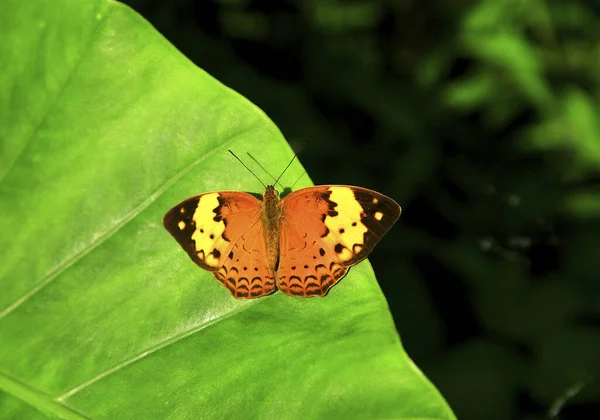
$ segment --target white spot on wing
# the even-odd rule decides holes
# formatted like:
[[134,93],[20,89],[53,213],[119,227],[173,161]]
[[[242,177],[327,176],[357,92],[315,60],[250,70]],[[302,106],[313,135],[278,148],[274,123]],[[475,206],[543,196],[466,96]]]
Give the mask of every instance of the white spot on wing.
[[184,230],[186,226],[186,223],[183,221],[179,221],[178,224],[178,226],[180,230]]

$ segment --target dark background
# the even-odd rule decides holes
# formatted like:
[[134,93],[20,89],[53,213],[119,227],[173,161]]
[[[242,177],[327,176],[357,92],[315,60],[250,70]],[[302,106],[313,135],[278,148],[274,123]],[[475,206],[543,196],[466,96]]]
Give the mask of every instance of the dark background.
[[600,124],[597,111],[600,92],[600,4],[592,1],[496,0],[418,1],[262,0],[128,0],[130,4],[197,65],[262,108],[300,154],[300,160],[316,184],[345,184],[365,186],[394,197],[403,206],[403,217],[370,257],[408,354],[438,388],[461,420],[489,419],[600,418],[600,284]]

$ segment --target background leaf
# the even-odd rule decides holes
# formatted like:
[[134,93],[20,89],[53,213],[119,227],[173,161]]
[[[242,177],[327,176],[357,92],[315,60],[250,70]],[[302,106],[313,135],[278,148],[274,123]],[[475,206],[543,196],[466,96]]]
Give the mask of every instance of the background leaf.
[[[440,396],[403,352],[384,298],[367,262],[360,264],[323,299],[295,299],[279,294],[253,301],[236,301],[210,275],[194,266],[162,227],[161,217],[172,205],[189,196],[209,190],[228,189],[258,191],[254,179],[226,153],[227,149],[255,154],[265,167],[278,174],[293,154],[272,122],[256,107],[194,66],[131,10],[115,2],[67,0],[29,3],[11,0],[2,3],[0,57],[6,68],[0,77],[1,158],[0,163],[0,246],[3,256],[0,279],[0,411],[18,419],[45,415],[73,418],[347,418],[351,417],[454,418]],[[304,171],[298,163],[286,174],[283,184],[290,186]]]

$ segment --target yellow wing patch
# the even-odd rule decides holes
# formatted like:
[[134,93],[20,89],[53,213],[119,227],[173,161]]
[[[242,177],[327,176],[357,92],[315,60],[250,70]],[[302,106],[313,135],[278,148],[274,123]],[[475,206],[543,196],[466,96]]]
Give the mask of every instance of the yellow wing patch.
[[330,187],[329,203],[334,204],[335,211],[330,211],[323,222],[328,229],[328,234],[322,240],[336,252],[336,262],[342,264],[353,259],[357,253],[361,251],[364,246],[364,234],[369,230],[361,221],[361,215],[364,215],[363,208],[356,199],[353,190],[347,187]]
[[327,216],[324,221],[326,226],[330,232],[339,233],[343,233],[345,238],[350,238],[361,243],[364,234],[368,229],[364,224],[360,223],[360,215],[364,211],[355,198],[352,190],[346,187],[332,187],[328,189],[332,192],[328,200],[337,204],[335,208],[337,214],[333,216]]
[[209,267],[216,269],[223,265],[225,259],[224,250],[230,245],[222,236],[225,229],[225,223],[223,219],[216,220],[214,210],[220,206],[218,199],[219,193],[209,193],[201,196],[196,209],[192,217],[195,225],[195,230],[191,237],[194,242],[197,255],[200,260]]

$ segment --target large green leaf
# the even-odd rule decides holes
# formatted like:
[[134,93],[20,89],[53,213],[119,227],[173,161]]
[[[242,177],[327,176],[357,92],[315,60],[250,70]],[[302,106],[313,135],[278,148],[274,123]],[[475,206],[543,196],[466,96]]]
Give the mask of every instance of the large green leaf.
[[[1,132],[0,179],[0,391],[0,412],[13,419],[43,416],[106,418],[454,418],[443,400],[403,351],[384,298],[367,262],[360,264],[325,298],[300,299],[278,294],[256,300],[235,300],[210,274],[197,268],[162,227],[161,216],[176,202],[200,192],[223,189],[261,191],[255,179],[225,152],[231,147],[241,155],[250,150],[273,172],[278,174],[293,154],[274,124],[256,107],[194,66],[133,11],[115,2],[70,0],[25,2],[21,0],[3,0],[0,18],[0,128]],[[283,185],[291,185],[304,171],[298,163],[286,174]]]

